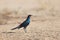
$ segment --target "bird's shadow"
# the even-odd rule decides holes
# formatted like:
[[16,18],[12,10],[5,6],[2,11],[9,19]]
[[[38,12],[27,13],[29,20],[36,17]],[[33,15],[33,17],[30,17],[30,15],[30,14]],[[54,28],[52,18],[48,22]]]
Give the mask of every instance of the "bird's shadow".
[[13,33],[17,33],[15,32],[1,32],[4,33],[8,33],[6,34]]

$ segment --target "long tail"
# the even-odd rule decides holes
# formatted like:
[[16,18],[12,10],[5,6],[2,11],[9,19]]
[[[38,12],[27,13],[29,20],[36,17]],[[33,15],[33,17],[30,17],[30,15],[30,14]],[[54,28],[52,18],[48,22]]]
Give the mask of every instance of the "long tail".
[[14,30],[18,28],[19,27],[15,27],[15,28],[10,29],[13,30]]

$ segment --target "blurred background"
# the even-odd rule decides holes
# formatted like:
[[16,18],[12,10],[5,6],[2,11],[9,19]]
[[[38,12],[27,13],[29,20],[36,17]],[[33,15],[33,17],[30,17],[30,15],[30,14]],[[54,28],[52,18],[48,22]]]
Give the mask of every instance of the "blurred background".
[[[35,16],[47,17],[47,18],[51,16],[53,17],[54,16],[60,16],[60,0],[0,0],[0,17],[1,21],[0,19],[0,24],[4,24],[9,21],[10,20],[14,18],[12,17],[17,17],[18,19],[21,15],[25,16],[23,15],[27,15],[31,14]],[[8,21],[7,20],[8,18]]]
[[[0,0],[0,33],[1,31],[0,36],[0,40],[20,40],[18,39],[23,40],[60,40],[59,36],[60,38],[60,0]],[[31,20],[31,22],[28,28],[27,29],[28,32],[26,33],[24,33],[23,29],[19,30],[17,30],[11,31],[10,29],[15,27],[23,22],[30,13],[32,15]],[[15,32],[17,33],[14,33]]]

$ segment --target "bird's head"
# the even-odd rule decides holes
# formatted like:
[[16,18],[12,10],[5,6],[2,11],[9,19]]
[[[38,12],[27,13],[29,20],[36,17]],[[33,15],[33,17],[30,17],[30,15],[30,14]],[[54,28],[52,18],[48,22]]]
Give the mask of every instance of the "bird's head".
[[30,20],[30,17],[33,15],[28,15],[27,19],[25,20]]
[[28,17],[31,17],[33,15],[28,15]]

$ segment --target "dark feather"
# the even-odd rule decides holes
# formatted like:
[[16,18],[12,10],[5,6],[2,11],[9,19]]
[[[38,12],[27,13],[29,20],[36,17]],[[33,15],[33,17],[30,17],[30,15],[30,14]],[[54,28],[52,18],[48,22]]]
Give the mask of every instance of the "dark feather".
[[32,15],[28,15],[27,19],[17,27],[16,27],[10,30],[12,30],[19,29],[23,27],[26,29],[27,25],[28,26],[30,22],[30,16]]

